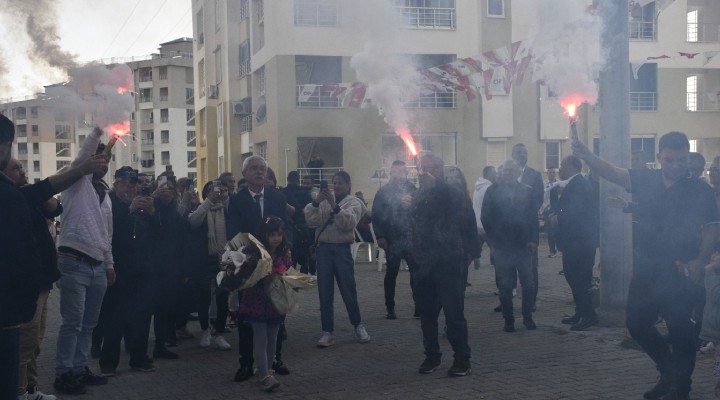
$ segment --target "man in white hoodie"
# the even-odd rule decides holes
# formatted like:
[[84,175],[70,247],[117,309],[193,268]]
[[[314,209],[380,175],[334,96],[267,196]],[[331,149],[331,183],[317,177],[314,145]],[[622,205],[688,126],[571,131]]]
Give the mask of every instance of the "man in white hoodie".
[[481,209],[486,190],[496,181],[498,175],[495,167],[491,166],[487,166],[483,168],[483,176],[478,179],[475,185],[475,190],[473,196],[473,209],[475,213],[477,227],[480,238],[481,244],[486,243],[487,241],[481,220]]
[[[65,394],[84,394],[86,385],[101,385],[107,383],[107,378],[92,373],[88,367],[88,354],[92,332],[96,325],[106,288],[114,283],[115,277],[111,247],[112,229],[112,208],[106,185],[102,180],[109,167],[104,163],[95,167],[93,171],[61,193],[64,207],[63,228],[58,240],[58,265],[61,275],[58,285],[60,289],[60,310],[62,321],[57,340],[56,371],[55,390]],[[96,127],[87,138],[72,165],[78,165],[94,154],[99,154],[105,147],[99,143],[103,131]]]

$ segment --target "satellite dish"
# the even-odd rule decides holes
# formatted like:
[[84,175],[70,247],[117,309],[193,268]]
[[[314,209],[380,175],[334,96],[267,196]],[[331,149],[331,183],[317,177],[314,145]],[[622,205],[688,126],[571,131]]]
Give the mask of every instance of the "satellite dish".
[[266,104],[261,104],[258,108],[256,112],[256,120],[257,122],[261,122],[265,120],[266,119],[267,109]]

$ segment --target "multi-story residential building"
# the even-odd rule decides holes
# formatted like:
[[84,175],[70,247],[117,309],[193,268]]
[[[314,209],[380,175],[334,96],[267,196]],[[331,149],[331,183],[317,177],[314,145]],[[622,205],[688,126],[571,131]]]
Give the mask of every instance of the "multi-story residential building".
[[196,176],[195,138],[192,49],[193,41],[187,37],[160,44],[159,53],[151,55],[148,59],[125,63],[132,69],[135,83],[135,110],[131,124],[131,136],[124,139],[126,146],[119,144],[115,147],[111,171],[126,164],[148,175],[156,176],[171,167],[177,177]]
[[[363,51],[367,32],[360,31],[352,7],[368,7],[368,3],[345,0],[304,0],[282,1],[244,0],[193,0],[196,127],[199,181],[206,181],[227,170],[239,175],[243,158],[255,153],[266,157],[282,183],[285,172],[306,166],[313,154],[324,160],[325,167],[346,169],[353,177],[353,188],[372,195],[381,180],[371,178],[398,157],[413,163],[403,144],[374,108],[343,108],[336,98],[322,92],[322,84],[358,81],[349,59]],[[405,104],[414,122],[413,136],[423,150],[441,155],[447,164],[458,164],[472,183],[485,165],[497,165],[510,156],[511,145],[522,142],[530,149],[529,164],[539,169],[558,166],[560,159],[570,152],[567,120],[549,88],[527,79],[507,94],[497,93],[489,101],[482,97],[469,102],[463,94],[448,93],[424,95]],[[533,19],[531,0],[389,0],[400,16],[395,40],[403,45],[397,53],[412,55],[418,68],[429,67],[487,52],[528,38]],[[673,57],[641,66],[637,79],[631,78],[631,129],[633,149],[645,149],[653,162],[659,136],[669,130],[687,131],[695,149],[709,158],[720,152],[720,137],[712,128],[720,123],[717,102],[705,94],[719,91],[720,56],[705,65],[700,58]],[[686,51],[701,53],[718,47],[717,27],[720,16],[720,2],[705,0],[676,0],[658,15],[653,3],[633,12],[630,27],[631,60]],[[581,114],[581,136],[599,148],[598,110],[586,106]],[[309,96],[301,94],[303,86],[316,84],[319,88]]]

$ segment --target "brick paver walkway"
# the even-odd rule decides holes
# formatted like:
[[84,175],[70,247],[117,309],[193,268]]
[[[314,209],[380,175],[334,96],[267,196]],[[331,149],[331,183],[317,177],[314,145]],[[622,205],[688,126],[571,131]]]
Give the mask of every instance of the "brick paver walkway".
[[[338,292],[335,305],[336,345],[326,349],[315,348],[320,334],[319,304],[316,291],[303,292],[301,309],[287,317],[288,339],[285,343],[284,360],[292,375],[278,377],[283,385],[273,394],[262,393],[255,379],[236,384],[232,379],[237,367],[237,337],[235,332],[225,335],[233,346],[233,351],[224,352],[198,347],[196,339],[182,341],[178,348],[180,360],[157,360],[158,370],[152,374],[131,371],[124,356],[116,377],[106,386],[90,388],[84,399],[248,399],[272,397],[278,399],[444,399],[541,400],[642,399],[642,393],[654,384],[657,375],[650,360],[643,353],[623,345],[628,337],[621,312],[600,311],[601,324],[585,332],[571,332],[560,321],[564,314],[572,311],[571,295],[563,276],[557,274],[561,267],[560,258],[547,258],[547,245],[542,244],[540,251],[540,290],[535,319],[539,329],[526,332],[519,318],[516,333],[502,333],[503,317],[491,310],[499,303],[494,291],[493,272],[485,255],[481,270],[470,270],[466,299],[466,314],[473,357],[471,375],[461,378],[451,378],[445,373],[452,363],[452,352],[448,342],[443,339],[441,345],[444,355],[441,369],[430,375],[418,375],[417,368],[424,358],[419,320],[414,319],[407,271],[400,272],[396,297],[398,320],[385,320],[383,274],[376,271],[375,264],[360,263],[355,266],[363,322],[372,338],[370,344],[357,343]],[[59,325],[58,293],[51,294],[48,330],[40,358],[41,390],[53,393],[52,385],[56,337]],[[694,377],[693,399],[712,399],[712,356],[699,354]],[[191,322],[189,328],[197,335],[200,329],[197,322]],[[515,299],[516,318],[519,314],[520,301]]]

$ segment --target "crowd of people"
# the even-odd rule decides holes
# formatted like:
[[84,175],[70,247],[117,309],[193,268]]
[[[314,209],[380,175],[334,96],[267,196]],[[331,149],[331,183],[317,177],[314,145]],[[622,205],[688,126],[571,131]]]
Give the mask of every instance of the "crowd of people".
[[[575,302],[574,313],[561,321],[575,331],[586,330],[599,323],[591,292],[599,233],[599,178],[619,185],[632,193],[632,201],[611,198],[607,204],[633,214],[633,278],[629,289],[626,315],[628,331],[658,367],[660,378],[645,399],[688,399],[699,339],[720,343],[720,254],[717,250],[720,201],[720,156],[714,160],[708,176],[714,189],[692,172],[688,138],[680,132],[670,132],[659,140],[658,169],[622,169],[596,157],[581,141],[573,141],[573,154],[562,159],[558,170],[547,170],[548,182],[529,164],[526,146],[516,143],[509,161],[484,168],[471,193],[463,171],[428,153],[418,159],[418,186],[408,178],[408,166],[401,159],[392,163],[389,180],[375,195],[370,210],[361,193],[353,196],[351,174],[339,170],[329,183],[291,171],[282,189],[265,159],[253,155],[243,161],[241,182],[227,172],[196,190],[191,178],[176,178],[170,168],[155,179],[126,166],[115,171],[111,187],[103,180],[109,168],[99,128],[89,135],[69,169],[32,185],[27,183],[21,163],[10,156],[15,126],[0,115],[0,194],[4,259],[0,271],[0,398],[5,399],[55,399],[39,390],[36,362],[44,335],[48,297],[54,284],[58,287],[61,321],[57,341],[54,389],[61,394],[84,394],[89,386],[106,384],[119,367],[123,340],[131,369],[148,373],[156,370],[154,360],[182,357],[173,348],[179,341],[195,338],[187,323],[196,312],[200,330],[197,345],[226,351],[232,348],[225,336],[231,323],[238,332],[239,367],[233,378],[240,383],[256,376],[263,390],[270,392],[281,386],[277,376],[291,373],[282,360],[286,309],[279,307],[272,295],[273,280],[295,268],[317,284],[320,308],[319,349],[335,345],[334,297],[336,285],[359,343],[372,340],[363,323],[354,274],[353,244],[361,227],[372,229],[387,258],[384,289],[387,320],[396,320],[395,295],[397,276],[403,261],[409,268],[415,318],[419,318],[425,356],[417,372],[429,375],[441,365],[439,312],[445,313],[444,332],[455,354],[447,375],[461,377],[471,373],[471,352],[464,306],[469,267],[479,268],[483,245],[489,247],[505,333],[516,331],[513,298],[520,282],[522,324],[526,330],[538,329],[533,314],[537,309],[540,220],[548,237],[550,258],[562,253],[562,270]],[[61,233],[54,239],[47,222],[61,215]],[[242,262],[228,261],[227,252],[239,242]],[[664,320],[670,335],[664,338],[655,327],[659,317]],[[89,358],[99,358],[100,372],[90,370]],[[583,176],[583,160],[593,173]]]

